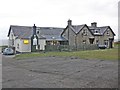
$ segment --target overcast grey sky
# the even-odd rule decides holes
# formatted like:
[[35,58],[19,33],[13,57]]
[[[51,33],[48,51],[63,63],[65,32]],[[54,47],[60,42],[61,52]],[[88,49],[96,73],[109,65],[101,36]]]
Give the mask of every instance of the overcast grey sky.
[[4,39],[7,38],[7,35],[10,25],[34,26],[33,25],[35,22],[36,26],[43,27],[51,26],[54,27],[66,27],[68,18],[69,19],[71,19],[73,24],[75,25],[86,24],[89,26],[91,25],[91,22],[97,22],[98,24],[98,26],[111,26],[116,35],[116,39],[118,35],[118,1],[120,0],[0,0],[0,39]]

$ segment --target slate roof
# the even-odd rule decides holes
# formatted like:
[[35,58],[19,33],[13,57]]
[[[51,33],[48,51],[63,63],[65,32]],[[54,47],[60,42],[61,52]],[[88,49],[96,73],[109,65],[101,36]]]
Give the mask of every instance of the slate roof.
[[[110,27],[108,26],[98,27],[88,26],[89,30],[91,31],[93,35],[103,35],[104,33],[107,29],[108,28]],[[84,25],[72,25],[72,27],[71,27],[76,34],[87,24],[82,24]],[[93,31],[98,30],[101,32],[98,34],[97,34]]]
[[[53,40],[53,36],[54,38],[55,39],[60,41],[67,40],[65,39],[62,37],[61,38],[61,33],[62,33],[64,28],[60,28],[50,27],[37,27],[36,30],[37,31],[41,32],[40,33],[38,37],[41,38],[45,38],[47,40]],[[19,38],[25,38],[23,39],[28,38],[29,40],[29,37],[30,39],[33,34],[33,27],[27,26],[23,26],[11,25],[9,30],[8,37],[12,28],[12,30],[15,36],[17,36]]]
[[[109,27],[111,26],[106,26],[98,27],[88,26],[91,31],[94,35],[103,35],[108,28],[112,29]],[[99,34],[97,34],[93,31],[98,30],[99,30]],[[111,30],[114,35],[116,34]]]
[[60,36],[56,35],[44,35],[43,37],[47,38],[46,39],[46,40],[51,41],[55,40],[60,41],[66,41],[66,39]]
[[[40,32],[39,37],[39,38],[43,38],[47,40],[53,40],[54,39],[59,41],[63,41],[67,40],[60,35],[64,32],[64,28],[49,27],[37,27],[36,30]],[[23,26],[11,25],[9,30],[8,37],[12,28],[12,30],[15,36],[17,36],[19,38],[24,38],[24,39],[26,38],[30,39],[33,33],[33,27],[31,26]],[[110,28],[113,34],[115,35],[111,28],[110,27],[110,26],[97,27],[89,26],[88,26],[85,24],[81,25],[71,25],[71,29],[77,34],[81,29],[82,31],[82,28],[86,25],[89,29],[91,33],[95,36],[95,35],[103,35],[104,33],[107,29],[108,28]],[[97,32],[97,34],[93,31],[98,30],[101,32],[98,34]]]
[[85,25],[85,24],[81,25],[72,25],[73,31],[77,34]]
[[37,30],[39,30],[42,36],[43,35],[60,35],[63,31],[64,28],[60,28],[48,27],[38,27]]
[[61,41],[65,41],[66,39],[62,37],[61,36],[62,31],[63,33],[64,28],[60,28],[50,27],[38,27],[37,30],[40,31],[40,35],[41,35],[47,39],[45,40],[49,40],[49,41],[54,39],[55,40]]
[[[98,27],[88,26],[85,24],[81,24],[83,25],[71,25],[70,27],[75,33],[76,34],[77,34],[81,31],[84,26],[87,26],[91,33],[91,34],[95,36],[100,35],[100,36],[104,34],[107,29],[110,28],[114,36],[115,34],[110,27],[111,26],[106,26]],[[95,30],[98,30],[99,32],[100,33],[95,33]],[[66,29],[68,27],[67,25]]]

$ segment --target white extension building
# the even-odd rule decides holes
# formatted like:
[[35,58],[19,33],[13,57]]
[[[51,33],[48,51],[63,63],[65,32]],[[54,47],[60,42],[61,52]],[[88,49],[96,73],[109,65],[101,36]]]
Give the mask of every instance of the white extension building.
[[33,52],[37,50],[45,50],[45,45],[48,44],[46,45],[52,44],[53,39],[55,39],[60,42],[61,41],[65,41],[65,39],[60,37],[61,32],[62,34],[63,28],[46,27],[37,27],[34,25],[33,27],[27,26],[21,26],[11,25],[9,29],[8,35],[9,39],[9,47],[13,47],[14,48],[16,52]]

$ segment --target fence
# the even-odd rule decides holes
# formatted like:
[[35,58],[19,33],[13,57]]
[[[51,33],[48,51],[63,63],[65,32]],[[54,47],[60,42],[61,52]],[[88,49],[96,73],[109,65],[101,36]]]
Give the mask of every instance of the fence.
[[45,51],[77,51],[90,50],[94,50],[98,49],[98,46],[97,45],[93,45],[89,44],[90,45],[84,44],[86,45],[81,44],[80,46],[76,46],[62,45],[46,45],[45,47]]

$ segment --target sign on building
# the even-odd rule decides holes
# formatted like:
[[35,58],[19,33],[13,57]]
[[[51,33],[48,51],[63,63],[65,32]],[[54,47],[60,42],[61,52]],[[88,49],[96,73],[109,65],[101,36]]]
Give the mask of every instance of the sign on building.
[[24,40],[23,43],[25,44],[29,44],[29,40]]

